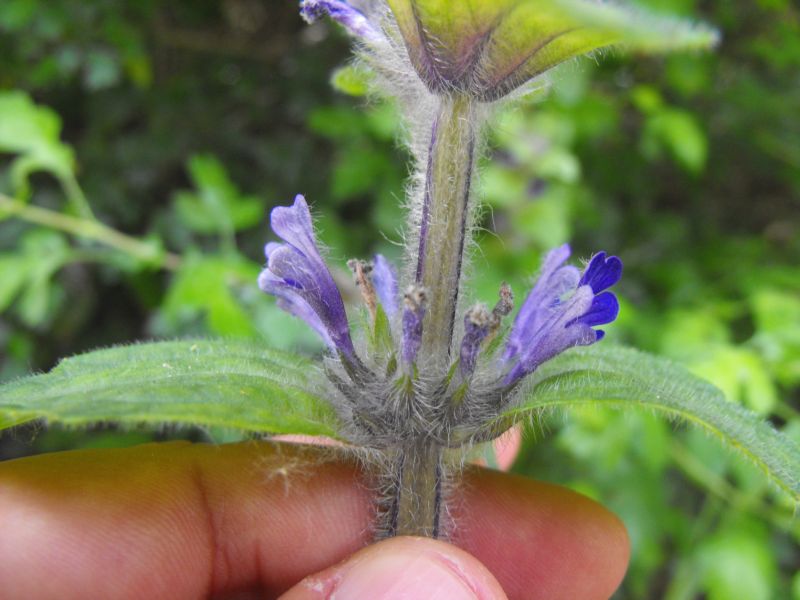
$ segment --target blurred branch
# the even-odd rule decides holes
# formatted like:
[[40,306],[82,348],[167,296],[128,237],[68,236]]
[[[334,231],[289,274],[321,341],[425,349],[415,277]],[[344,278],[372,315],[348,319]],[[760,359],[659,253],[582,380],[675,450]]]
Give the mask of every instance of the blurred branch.
[[82,218],[95,220],[95,217],[87,199],[82,189],[75,178],[71,173],[69,176],[58,178],[68,199],[73,205],[78,213]]
[[713,472],[679,441],[673,439],[669,449],[670,456],[685,474],[693,481],[708,492],[739,510],[755,514],[784,531],[792,531],[795,527],[800,528],[800,524],[796,523],[790,513],[771,508],[763,503],[760,498],[745,495],[722,477]]
[[95,220],[75,217],[25,203],[0,193],[0,217],[13,216],[29,222],[65,232],[78,237],[99,242],[143,261],[156,264],[168,270],[177,270],[181,262],[180,256],[169,252],[162,252],[152,245],[122,233]]
[[[692,600],[698,596],[699,573],[696,564],[696,557],[689,551],[683,551],[671,570],[671,574],[668,585],[663,595],[664,600]],[[724,503],[717,496],[706,496],[701,509],[693,520],[687,543],[687,548],[695,548],[703,538],[710,534],[714,524],[719,516]]]

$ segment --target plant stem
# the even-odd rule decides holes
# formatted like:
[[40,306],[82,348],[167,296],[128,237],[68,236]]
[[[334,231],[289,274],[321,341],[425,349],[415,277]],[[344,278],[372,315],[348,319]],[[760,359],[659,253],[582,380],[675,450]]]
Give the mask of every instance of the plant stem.
[[417,444],[404,447],[401,452],[397,468],[391,486],[391,518],[390,531],[391,535],[406,535],[436,538],[440,536],[440,518],[442,499],[442,448],[426,439]]
[[123,252],[140,260],[156,264],[168,270],[176,270],[180,265],[181,260],[179,256],[168,252],[162,252],[159,248],[135,238],[124,234],[93,219],[82,219],[32,205],[16,200],[0,193],[0,212],[10,216],[15,216],[26,221],[68,233],[82,238],[96,241]]
[[73,206],[80,217],[87,220],[96,220],[88,201],[82,189],[74,175],[70,174],[59,179],[68,200]]
[[439,112],[433,125],[429,150],[420,231],[416,278],[429,291],[428,306],[424,323],[421,355],[432,357],[444,363],[449,357],[459,290],[463,255],[468,226],[470,191],[475,158],[475,108],[472,100],[465,96],[452,95],[441,98]]
[[[438,113],[432,125],[426,171],[417,260],[416,281],[428,290],[428,301],[423,327],[420,355],[431,359],[440,366],[447,364],[450,355],[466,237],[469,225],[469,201],[475,158],[476,128],[475,107],[471,99],[461,94],[441,97]],[[401,449],[389,483],[391,500],[388,514],[390,535],[411,535],[439,538],[443,480],[442,459],[443,448],[423,434]]]

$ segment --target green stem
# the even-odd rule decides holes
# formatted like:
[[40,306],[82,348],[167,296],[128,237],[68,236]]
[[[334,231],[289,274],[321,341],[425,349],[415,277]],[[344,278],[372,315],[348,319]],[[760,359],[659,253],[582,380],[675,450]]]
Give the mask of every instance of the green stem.
[[122,233],[95,220],[74,217],[19,201],[0,193],[0,213],[16,217],[29,222],[65,232],[78,237],[99,242],[146,262],[155,263],[168,270],[177,270],[180,265],[181,260],[179,256],[168,252],[162,252],[152,245]]
[[84,219],[91,220],[96,220],[87,198],[78,182],[72,174],[59,178],[63,190],[68,200],[73,206],[78,215]]
[[768,522],[778,529],[800,531],[800,527],[795,525],[793,516],[790,511],[772,507],[764,504],[760,493],[755,496],[745,494],[732,485],[722,477],[709,470],[702,461],[698,460],[684,445],[677,441],[672,441],[669,450],[670,456],[688,477],[715,497],[734,507],[739,511],[754,514]]
[[476,126],[474,102],[468,97],[454,95],[441,98],[439,111],[432,129],[425,185],[416,278],[429,292],[428,306],[424,323],[421,355],[435,358],[444,363],[449,357],[459,290],[463,256],[469,222],[469,199],[475,160]]
[[402,450],[391,487],[391,505],[389,530],[391,535],[405,535],[438,538],[440,534],[440,519],[442,499],[442,448],[426,440],[421,440],[418,444],[407,446]]

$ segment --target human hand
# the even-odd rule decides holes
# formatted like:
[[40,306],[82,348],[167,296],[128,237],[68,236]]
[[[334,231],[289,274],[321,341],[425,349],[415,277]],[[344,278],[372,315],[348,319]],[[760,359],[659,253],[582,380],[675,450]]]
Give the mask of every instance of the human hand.
[[215,446],[177,442],[108,450],[84,450],[38,456],[0,463],[0,599],[115,599],[274,598],[285,592],[285,599],[346,599],[443,598],[520,599],[608,599],[621,580],[628,561],[628,539],[621,522],[601,506],[566,489],[484,469],[469,469],[451,512],[457,526],[451,544],[417,538],[397,538],[367,547],[374,509],[355,462],[344,459],[341,452],[293,444],[255,443]]

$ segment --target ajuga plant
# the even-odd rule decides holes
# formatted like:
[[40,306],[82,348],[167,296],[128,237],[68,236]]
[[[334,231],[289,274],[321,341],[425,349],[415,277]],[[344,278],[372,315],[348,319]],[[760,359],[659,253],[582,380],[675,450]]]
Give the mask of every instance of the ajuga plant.
[[448,500],[458,493],[459,468],[473,446],[493,440],[516,423],[540,418],[547,411],[592,403],[619,408],[642,408],[698,425],[750,459],[795,501],[800,500],[800,448],[766,422],[723,398],[718,390],[665,360],[600,342],[620,309],[612,288],[622,277],[621,259],[598,251],[579,266],[571,263],[567,244],[547,252],[533,287],[516,298],[507,284],[489,304],[467,302],[463,279],[474,227],[476,162],[493,112],[544,84],[550,69],[563,62],[610,47],[646,52],[709,48],[717,39],[711,28],[595,0],[303,0],[299,12],[309,21],[329,17],[343,26],[355,40],[355,66],[376,93],[393,96],[401,107],[414,164],[406,201],[408,215],[403,263],[395,267],[382,256],[348,262],[363,299],[362,328],[352,328],[341,296],[317,243],[310,209],[303,195],[271,212],[271,226],[276,238],[265,245],[266,264],[257,284],[287,312],[305,321],[324,341],[328,350],[320,362],[224,339],[160,342],[103,350],[65,360],[51,372],[7,384],[0,392],[0,425],[9,426],[36,418],[73,425],[109,420],[130,424],[176,422],[233,427],[258,432],[326,435],[342,441],[363,458],[365,477],[375,488],[376,537],[402,535],[447,536],[458,525],[448,519]]

